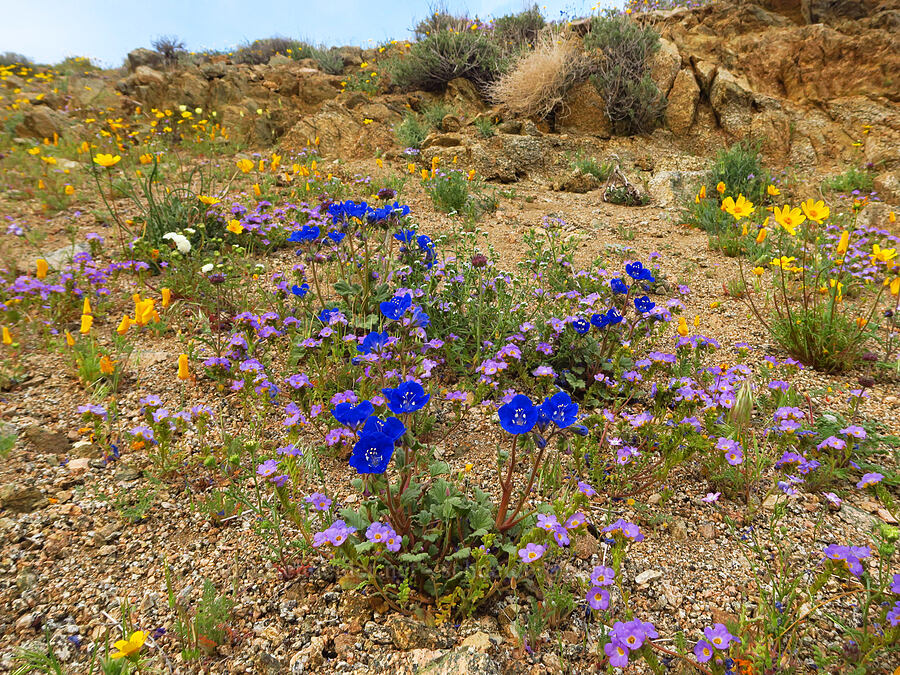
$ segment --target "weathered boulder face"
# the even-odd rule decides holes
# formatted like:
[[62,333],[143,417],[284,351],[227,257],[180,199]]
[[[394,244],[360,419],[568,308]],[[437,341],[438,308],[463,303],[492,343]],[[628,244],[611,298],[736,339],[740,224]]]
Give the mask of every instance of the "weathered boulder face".
[[324,157],[369,157],[378,149],[385,150],[394,146],[395,141],[391,128],[401,120],[407,101],[405,97],[385,97],[384,102],[371,102],[364,98],[345,94],[339,99],[324,103],[318,113],[301,117],[285,135],[280,144],[284,150],[300,150],[315,139],[319,138],[318,153]]
[[16,129],[16,135],[34,138],[41,140],[47,138],[53,138],[54,134],[62,135],[71,124],[70,118],[65,114],[44,105],[37,105],[26,108],[21,122]]
[[612,133],[611,124],[606,114],[606,104],[592,83],[585,81],[572,88],[568,93],[563,103],[561,114],[556,119],[559,130],[592,135],[608,139]]
[[466,118],[470,118],[475,116],[486,109],[485,103],[472,82],[464,78],[456,78],[448,82],[444,98],[445,102]]
[[296,122],[297,115],[316,113],[324,102],[334,99],[340,92],[340,78],[289,60],[274,66],[237,65],[216,61],[171,71],[160,72],[147,65],[137,65],[131,74],[116,84],[118,91],[149,108],[173,108],[181,105],[216,112],[217,118],[233,133],[252,143],[270,143],[276,140]]
[[677,135],[687,134],[692,129],[696,115],[697,108],[700,97],[700,89],[692,69],[683,69],[678,72],[668,96],[668,103],[666,111],[666,120],[668,128]]
[[754,112],[753,108],[754,96],[750,85],[746,78],[736,76],[728,70],[720,68],[713,81],[710,90],[710,102],[720,125],[728,134],[736,137],[744,135],[753,118]]
[[855,20],[861,19],[871,15],[879,5],[879,0],[801,0],[801,10],[804,20],[808,23],[821,23],[832,24],[846,19]]
[[682,66],[681,56],[676,45],[666,39],[660,39],[660,49],[650,59],[650,69],[651,77],[663,96],[667,96],[672,87],[676,77]]
[[164,64],[164,59],[162,55],[155,51],[143,48],[138,48],[128,53],[127,58],[127,63],[129,71],[133,73],[140,67],[144,66],[156,69],[162,68]]

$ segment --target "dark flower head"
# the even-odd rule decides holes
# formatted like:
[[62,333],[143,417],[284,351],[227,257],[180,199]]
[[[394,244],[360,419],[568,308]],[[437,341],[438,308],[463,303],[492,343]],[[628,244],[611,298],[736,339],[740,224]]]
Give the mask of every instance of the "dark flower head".
[[541,406],[541,413],[554,423],[558,428],[563,429],[573,425],[577,420],[579,408],[578,404],[573,402],[569,394],[565,391],[561,391],[544,400]]
[[394,441],[385,434],[377,432],[361,436],[354,446],[349,462],[350,466],[354,467],[359,474],[383,474],[392,457],[394,450]]
[[387,404],[392,413],[397,414],[407,413],[416,411],[424,407],[430,398],[430,394],[426,394],[422,385],[414,381],[402,382],[397,388],[386,388],[381,391],[387,399]]
[[389,300],[380,303],[380,309],[382,313],[386,318],[394,320],[399,320],[406,312],[412,304],[412,299],[410,295],[404,294],[405,295],[395,296]]
[[363,401],[355,406],[348,402],[340,403],[332,410],[332,414],[338,422],[348,427],[355,428],[362,424],[374,411],[372,403],[368,401]]
[[471,263],[474,268],[482,268],[486,266],[488,262],[487,258],[484,254],[480,254],[480,253],[473,256],[471,260]]
[[501,407],[498,411],[501,427],[509,433],[516,435],[530,432],[538,421],[539,410],[525,394],[518,394],[508,403]]

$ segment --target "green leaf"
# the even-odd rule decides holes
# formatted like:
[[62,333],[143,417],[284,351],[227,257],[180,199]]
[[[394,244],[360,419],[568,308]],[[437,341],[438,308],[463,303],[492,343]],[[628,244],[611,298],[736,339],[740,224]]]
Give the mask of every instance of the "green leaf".
[[447,462],[439,461],[434,461],[429,467],[429,472],[432,477],[434,477],[442,475],[446,475],[450,473],[450,467]]
[[402,562],[411,563],[419,563],[424,561],[429,558],[429,554],[426,552],[422,552],[417,554],[405,553],[401,554],[399,558]]
[[465,547],[448,556],[450,560],[465,560],[469,558],[471,554],[471,547]]
[[341,509],[340,514],[346,523],[354,528],[358,531],[364,531],[370,524],[363,516],[347,506],[346,508]]

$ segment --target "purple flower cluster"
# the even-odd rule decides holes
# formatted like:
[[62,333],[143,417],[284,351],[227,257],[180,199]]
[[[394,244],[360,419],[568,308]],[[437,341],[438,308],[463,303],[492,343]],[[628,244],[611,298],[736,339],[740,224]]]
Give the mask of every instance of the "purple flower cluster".
[[346,524],[343,520],[339,519],[334,521],[326,530],[319,532],[315,532],[313,540],[313,546],[317,548],[327,543],[339,548],[346,541],[350,534],[354,533],[356,529]]

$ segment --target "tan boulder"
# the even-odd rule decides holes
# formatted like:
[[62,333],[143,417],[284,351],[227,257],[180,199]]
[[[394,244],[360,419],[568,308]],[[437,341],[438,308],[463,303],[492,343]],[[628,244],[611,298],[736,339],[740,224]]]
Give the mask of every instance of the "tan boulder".
[[612,127],[606,112],[606,104],[594,85],[588,81],[584,81],[571,89],[564,100],[561,114],[557,116],[556,122],[560,130],[609,138],[612,133]]
[[679,71],[668,95],[668,103],[666,111],[666,119],[668,128],[677,135],[687,134],[693,126],[700,95],[700,88],[691,69],[686,68]]
[[733,136],[744,136],[748,130],[754,114],[752,108],[754,97],[749,83],[746,78],[736,76],[726,69],[720,67],[711,86],[710,95],[710,101],[720,126],[729,134]]
[[671,89],[677,75],[681,69],[682,61],[678,48],[675,44],[663,38],[660,41],[660,48],[651,58],[649,64],[651,77],[656,84],[662,95],[666,96]]

